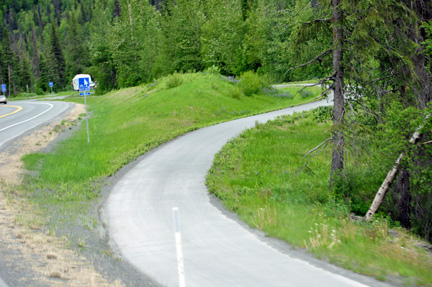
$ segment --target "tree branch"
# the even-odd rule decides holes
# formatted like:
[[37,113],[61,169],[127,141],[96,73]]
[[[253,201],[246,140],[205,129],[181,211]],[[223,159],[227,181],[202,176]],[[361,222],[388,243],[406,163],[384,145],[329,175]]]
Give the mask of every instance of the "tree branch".
[[325,90],[325,91],[318,96],[313,99],[319,99],[321,97],[325,96],[329,91],[333,89],[333,86],[330,86],[329,88]]
[[303,159],[305,158],[310,154],[319,148],[326,143],[331,140],[331,137],[327,139],[311,150],[304,156],[301,158]]
[[[313,157],[323,150],[328,144],[328,142],[333,138],[328,138],[317,146],[308,152],[302,159],[306,158],[307,156],[311,154],[313,155],[311,155],[307,160],[305,164],[301,167],[297,169],[296,174],[298,174],[301,170],[305,168],[311,159]],[[315,151],[316,151],[314,154],[312,154]],[[309,167],[308,168],[313,172]],[[320,149],[318,151],[315,150]]]
[[[295,93],[294,96],[304,91],[306,88],[316,86],[321,85],[326,81],[333,80],[335,74],[332,75],[327,77],[326,77],[320,80],[318,83],[312,84],[305,86]],[[333,88],[332,86],[329,88],[323,93],[317,97],[315,98],[318,98],[322,96],[328,92],[329,90]]]
[[284,76],[290,71],[301,67],[306,66],[312,63],[329,54],[334,50],[330,49],[328,50],[327,50],[316,57],[308,62],[291,68],[286,71],[283,75]]
[[316,19],[310,22],[301,23],[304,25],[309,25],[314,24],[320,22],[330,22],[333,20],[329,18],[325,19]]

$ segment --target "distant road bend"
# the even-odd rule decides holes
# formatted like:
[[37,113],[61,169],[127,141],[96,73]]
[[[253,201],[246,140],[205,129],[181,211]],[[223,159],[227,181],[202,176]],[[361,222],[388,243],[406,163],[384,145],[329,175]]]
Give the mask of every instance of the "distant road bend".
[[50,102],[28,101],[17,101],[15,102],[9,102],[9,105],[4,106],[0,106],[0,147],[8,142],[11,143],[15,139],[27,132],[32,130],[41,125],[47,124],[58,118],[72,108],[73,104],[64,102]]
[[227,141],[239,135],[244,129],[253,127],[256,121],[265,122],[280,115],[312,109],[324,105],[330,105],[332,101],[321,101],[247,118],[240,119],[191,132],[168,143],[148,153],[114,185],[102,211],[109,224],[111,243],[124,257],[141,271],[165,286],[179,286],[172,210],[175,206],[179,209],[184,259],[186,286],[208,287],[235,286],[261,287],[286,286],[383,286],[380,282],[333,267],[325,267],[313,260],[303,260],[273,247],[264,238],[229,216],[225,212],[214,205],[205,185],[205,178],[215,155]]

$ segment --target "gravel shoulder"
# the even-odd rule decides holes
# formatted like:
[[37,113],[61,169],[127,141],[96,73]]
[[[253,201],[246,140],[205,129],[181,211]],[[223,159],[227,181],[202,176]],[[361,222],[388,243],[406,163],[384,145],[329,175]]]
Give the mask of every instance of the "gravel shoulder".
[[[108,236],[103,229],[103,223],[99,222],[98,209],[106,196],[102,196],[81,210],[86,210],[80,218],[94,218],[98,224],[91,228],[78,222],[67,221],[55,230],[48,230],[45,225],[46,219],[42,213],[25,198],[20,190],[24,172],[21,157],[26,154],[41,151],[49,151],[58,142],[70,135],[79,125],[79,117],[84,111],[84,105],[75,105],[65,117],[31,132],[21,137],[8,146],[0,154],[0,269],[1,287],[5,284],[10,287],[33,286],[157,286],[151,279],[142,274],[112,253],[107,243]],[[53,214],[62,212],[54,210]],[[56,220],[55,217],[47,220]]]

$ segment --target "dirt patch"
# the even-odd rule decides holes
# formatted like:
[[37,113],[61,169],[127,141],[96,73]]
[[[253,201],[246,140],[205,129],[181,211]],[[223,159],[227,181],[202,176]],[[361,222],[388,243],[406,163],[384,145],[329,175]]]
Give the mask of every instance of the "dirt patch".
[[40,229],[38,219],[42,216],[24,198],[13,196],[6,197],[3,193],[6,189],[12,193],[22,182],[23,169],[22,156],[29,153],[33,153],[45,148],[66,129],[77,124],[80,114],[84,113],[84,105],[77,105],[61,122],[48,125],[19,140],[10,148],[0,154],[0,250],[8,250],[7,254],[2,253],[1,261],[11,270],[21,265],[31,269],[30,273],[22,270],[17,282],[22,282],[23,286],[125,286],[120,280],[109,281],[105,275],[97,271],[89,261],[74,251],[66,248],[68,241],[64,238],[59,238]]

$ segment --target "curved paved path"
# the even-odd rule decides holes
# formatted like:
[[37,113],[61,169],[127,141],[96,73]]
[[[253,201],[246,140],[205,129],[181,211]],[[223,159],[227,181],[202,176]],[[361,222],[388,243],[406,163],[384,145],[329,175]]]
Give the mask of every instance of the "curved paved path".
[[120,251],[123,256],[141,271],[165,286],[178,286],[179,282],[177,267],[172,208],[179,207],[183,246],[186,286],[212,287],[233,286],[261,287],[266,286],[364,286],[363,284],[335,273],[317,267],[305,261],[297,259],[272,247],[261,238],[238,222],[228,217],[210,202],[210,198],[205,183],[205,177],[212,164],[214,156],[228,140],[238,135],[245,129],[254,126],[256,121],[265,122],[279,115],[312,109],[319,106],[331,104],[326,100],[305,105],[233,121],[198,130],[178,138],[150,152],[142,157],[136,166],[126,173],[113,187],[104,208],[103,213],[109,223],[109,230],[112,245]]

